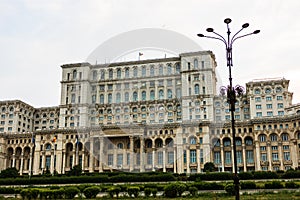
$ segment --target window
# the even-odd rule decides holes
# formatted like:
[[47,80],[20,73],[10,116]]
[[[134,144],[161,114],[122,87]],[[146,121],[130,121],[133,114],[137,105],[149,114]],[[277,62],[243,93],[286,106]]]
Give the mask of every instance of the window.
[[220,164],[221,163],[221,159],[220,152],[214,152],[214,163],[216,164]]
[[113,79],[113,70],[111,68],[109,71],[109,79]]
[[77,71],[75,69],[73,72],[73,79],[77,79]]
[[108,154],[108,163],[106,163],[110,166],[114,165],[113,164],[113,154]]
[[267,161],[267,154],[265,153],[261,153],[261,161]]
[[121,167],[123,164],[123,154],[117,154],[117,163],[118,167]]
[[261,109],[262,108],[260,104],[258,105],[256,105],[256,109]]
[[168,76],[169,75],[173,74],[172,73],[172,68],[171,64],[168,64],[167,69]]
[[276,87],[276,93],[281,93],[282,92],[282,88],[280,87]]
[[196,163],[196,150],[190,150],[190,163]]
[[174,162],[174,152],[168,152],[168,164],[173,164]]
[[112,102],[112,94],[108,94],[108,104],[111,104]]
[[231,164],[231,152],[229,151],[225,151],[225,164]]
[[137,67],[134,67],[133,70],[133,77],[137,77],[138,75],[138,71]]
[[270,137],[271,141],[277,141],[277,135],[276,134],[272,134]]
[[254,163],[254,157],[253,150],[247,150],[246,153],[246,159],[247,163]]
[[181,98],[181,90],[182,89],[178,88],[176,90],[176,98]]
[[133,92],[133,100],[134,102],[138,101],[138,96],[137,92]]
[[172,90],[170,89],[167,90],[168,95],[168,99],[171,99],[172,97]]
[[196,59],[194,59],[194,68],[197,69],[198,69],[198,60]]
[[284,152],[284,160],[290,160],[290,152]]
[[125,78],[129,78],[129,68],[126,68],[125,71]]
[[117,78],[120,79],[121,77],[121,69],[117,69]]
[[145,77],[146,75],[146,66],[143,66],[142,69],[142,76]]
[[262,151],[266,151],[266,146],[260,146],[260,150]]
[[157,157],[157,161],[159,165],[162,165],[163,163],[163,152],[158,152]]
[[270,88],[266,88],[265,91],[266,94],[270,94],[271,93],[271,89]]
[[178,63],[177,62],[175,66],[176,68],[176,73],[180,73],[181,69],[180,68],[180,64]]
[[155,92],[156,91],[152,90],[150,92],[150,100],[155,100]]
[[105,78],[105,71],[103,70],[101,70],[100,75],[101,80],[104,80]]
[[255,97],[255,102],[261,102],[261,97]]
[[100,104],[104,104],[104,95],[102,93],[100,96]]
[[155,76],[155,73],[154,66],[151,66],[150,71],[150,76]]
[[273,146],[270,148],[274,151],[277,151],[278,150],[278,146]]
[[287,133],[283,133],[281,137],[282,139],[282,141],[288,141],[289,139],[289,137]]
[[146,99],[146,91],[142,91],[142,101],[145,101]]
[[272,161],[278,161],[279,160],[278,155],[278,153],[272,153]]
[[256,112],[256,117],[262,117],[262,112]]
[[271,96],[267,96],[266,99],[266,101],[272,101],[272,97]]
[[196,144],[196,138],[195,137],[191,137],[190,140],[190,144]]
[[72,94],[71,97],[71,103],[75,103],[76,96],[74,95],[76,94]]
[[152,153],[152,152],[148,153],[147,154],[147,163],[148,165],[152,165],[153,160]]
[[260,94],[260,89],[255,89],[254,93],[256,94]]
[[92,95],[92,103],[96,103],[96,95]]
[[163,75],[163,66],[161,64],[159,67],[159,75]]
[[97,80],[97,71],[93,71],[93,80]]
[[267,105],[267,109],[272,109],[272,104],[267,104],[266,107]]
[[242,156],[242,152],[240,151],[235,152],[237,153],[237,164],[241,164],[243,161]]
[[266,140],[266,135],[263,134],[259,136],[260,143],[261,142],[265,142]]
[[194,87],[194,91],[197,96],[199,93],[199,85],[197,83]]
[[278,111],[278,115],[281,116],[283,116],[284,115],[284,111]]
[[164,99],[164,91],[163,90],[159,90],[159,98],[160,100]]
[[277,96],[277,100],[283,100],[283,97],[281,96]]
[[283,108],[283,103],[278,103],[277,106],[277,108],[280,108],[278,109]]
[[273,116],[273,112],[272,111],[268,111],[267,114],[267,116],[270,116],[268,117]]

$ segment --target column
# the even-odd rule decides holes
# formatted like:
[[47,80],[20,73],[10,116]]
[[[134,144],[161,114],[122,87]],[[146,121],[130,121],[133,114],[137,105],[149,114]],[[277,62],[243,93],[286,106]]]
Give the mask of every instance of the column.
[[82,169],[84,172],[85,168],[85,155],[84,148],[83,148],[82,152],[81,156],[82,154],[82,161],[81,166],[82,164]]
[[23,153],[21,153],[21,161],[20,168],[19,172],[20,170],[20,175],[24,174],[23,173],[23,169],[24,157]]
[[62,152],[63,156],[62,163],[62,173],[65,174],[66,158],[66,153],[64,149]]
[[248,171],[247,170],[247,166],[246,153],[245,144],[243,143],[242,145],[243,163],[244,172]]
[[102,135],[99,139],[100,141],[100,149],[99,156],[100,154],[99,163],[99,172],[103,172],[103,162],[104,154],[103,153],[104,139]]
[[297,144],[297,140],[293,140],[291,143],[290,148],[291,146],[291,152],[290,150],[291,154],[292,164],[292,168],[295,169],[298,167],[298,161],[297,157],[298,159]]
[[163,140],[163,172],[166,172],[166,149],[165,140]]
[[176,147],[172,147],[174,148],[174,160],[173,169],[173,173],[177,173],[177,168],[176,170],[177,164],[177,158],[176,151]]
[[187,169],[187,173],[190,173],[190,151],[189,146],[186,150],[186,161]]
[[155,171],[155,149],[156,148],[152,147],[152,171]]
[[54,152],[51,152],[51,160],[50,169],[49,169],[51,174],[53,174],[54,170]]
[[284,165],[283,164],[284,160],[282,148],[282,143],[280,142],[278,142],[278,155],[280,163],[280,170],[284,170]]
[[144,153],[144,140],[143,136],[140,136],[140,172],[144,172],[144,156],[145,158]]
[[15,167],[16,159],[15,158],[15,154],[13,154],[13,160],[12,167]]
[[233,147],[233,143],[231,146],[231,153],[232,157],[231,155],[232,168],[232,172],[236,172],[234,171],[236,170],[234,166],[235,158]]
[[72,162],[72,169],[76,164],[76,158],[75,153],[76,155],[75,150],[76,149],[73,149],[71,157],[72,156],[73,157]]
[[89,172],[94,172],[94,158],[93,154],[94,150],[94,141],[92,137],[90,143],[89,159],[90,160],[89,167]]
[[255,143],[255,151],[256,151],[254,155],[254,156],[256,155],[255,170],[256,171],[261,171],[260,158],[260,148],[259,143],[257,140]]
[[226,171],[224,169],[225,164],[224,155],[224,149],[223,144],[220,144],[221,152],[220,151],[221,157],[221,164],[222,172]]
[[133,136],[130,136],[130,171],[133,171],[134,167],[134,140]]
[[197,160],[196,158],[197,162],[197,173],[200,173],[201,172],[200,161],[200,148],[199,150],[200,146],[197,146],[196,155]]
[[[32,150],[34,149],[31,149],[30,154],[29,166],[28,173],[29,171],[29,176],[31,176],[32,172],[32,168],[33,170],[32,165]],[[36,164],[37,164],[37,163],[36,162]]]

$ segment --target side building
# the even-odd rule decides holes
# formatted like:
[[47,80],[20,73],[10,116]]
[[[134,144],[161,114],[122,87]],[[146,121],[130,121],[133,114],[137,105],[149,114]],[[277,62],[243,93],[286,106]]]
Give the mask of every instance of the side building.
[[[123,171],[133,172],[156,171],[183,173],[191,173],[202,172],[206,162],[214,162],[219,171],[232,171],[233,155],[229,106],[225,97],[219,95],[217,88],[216,63],[214,54],[209,51],[181,53],[178,57],[93,65],[88,63],[62,64],[61,99],[60,105],[56,107],[35,108],[19,100],[0,102],[1,119],[0,128],[0,170],[10,167],[15,167],[23,174],[41,174],[47,168],[51,172],[66,173],[75,165],[80,164],[84,172]],[[237,137],[236,141],[239,171],[266,170],[286,170],[290,168],[298,168],[300,157],[300,104],[292,105],[292,93],[288,91],[289,81],[284,79],[253,80],[246,84],[246,93],[237,99],[235,116]]]

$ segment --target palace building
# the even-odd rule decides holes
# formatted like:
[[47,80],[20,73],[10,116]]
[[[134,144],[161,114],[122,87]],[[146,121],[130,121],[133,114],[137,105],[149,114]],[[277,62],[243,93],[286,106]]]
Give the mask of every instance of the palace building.
[[[36,108],[19,100],[0,101],[0,170],[15,166],[21,174],[40,174],[47,169],[52,173],[67,173],[74,165],[81,165],[84,172],[122,171],[133,172],[158,171],[180,173],[203,173],[204,163],[213,162],[219,171],[233,171],[233,153],[231,117],[227,98],[221,95],[217,87],[216,64],[214,53],[207,51],[181,53],[178,57],[92,65],[88,63],[62,64],[61,97],[60,106]],[[300,104],[292,104],[293,93],[288,90],[289,80],[282,78],[271,79],[254,80],[246,84],[244,96],[237,97],[235,116],[236,130],[237,162],[239,171],[267,170],[276,171],[300,167]]]

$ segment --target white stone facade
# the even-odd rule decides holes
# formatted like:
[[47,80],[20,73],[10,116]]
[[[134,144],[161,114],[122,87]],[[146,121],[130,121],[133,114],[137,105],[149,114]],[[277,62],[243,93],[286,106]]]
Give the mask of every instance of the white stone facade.
[[[80,164],[85,172],[99,172],[116,170],[141,172],[146,171],[169,171],[177,173],[189,173],[202,172],[205,162],[214,162],[219,171],[232,171],[233,156],[229,107],[225,97],[220,96],[216,86],[216,64],[214,54],[208,51],[181,53],[178,57],[96,65],[86,63],[68,64],[62,66],[61,103],[58,107],[35,108],[19,100],[0,102],[1,115],[0,132],[0,170],[10,167],[17,167],[21,174],[40,174],[47,168],[52,172],[65,173],[75,165]],[[300,158],[300,105],[292,105],[292,93],[288,91],[289,81],[284,79],[267,79],[246,83],[246,95],[237,98],[235,117],[236,122],[238,165],[239,171],[260,170],[285,170],[298,167]]]

